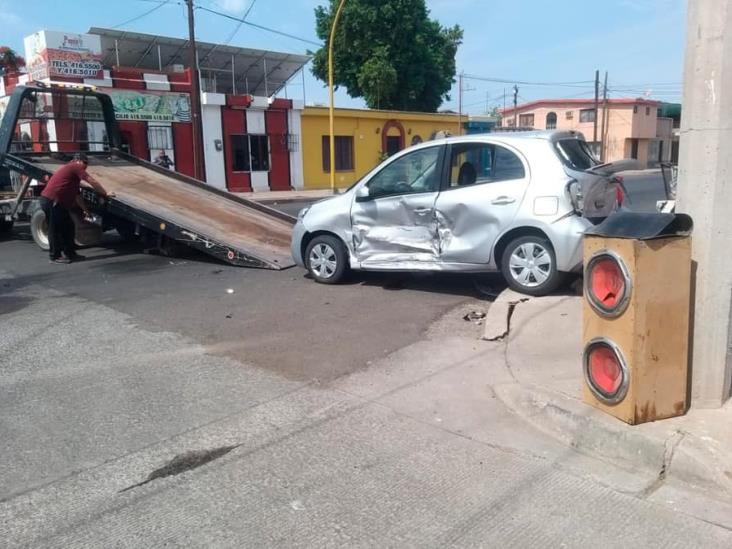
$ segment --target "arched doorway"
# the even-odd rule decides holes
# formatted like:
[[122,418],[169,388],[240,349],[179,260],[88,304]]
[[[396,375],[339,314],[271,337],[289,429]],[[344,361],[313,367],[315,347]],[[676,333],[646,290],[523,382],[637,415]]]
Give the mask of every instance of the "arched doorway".
[[546,116],[546,123],[545,128],[548,130],[556,129],[557,123],[557,116],[555,112],[549,112]]
[[403,125],[398,120],[390,119],[384,125],[382,129],[382,152],[386,153],[387,156],[391,156],[396,153],[405,148],[405,131]]

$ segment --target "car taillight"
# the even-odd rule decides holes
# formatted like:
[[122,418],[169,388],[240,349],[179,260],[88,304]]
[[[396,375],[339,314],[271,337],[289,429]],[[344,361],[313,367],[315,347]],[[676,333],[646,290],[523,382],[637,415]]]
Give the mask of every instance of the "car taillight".
[[625,198],[624,184],[624,178],[621,176],[614,176],[612,180],[616,185],[616,199],[618,207],[622,206]]
[[571,179],[567,184],[567,191],[570,197],[573,206],[576,212],[581,213],[584,208],[584,200],[580,183],[576,179]]
[[588,260],[584,275],[585,295],[593,309],[599,314],[605,317],[615,317],[620,315],[626,308],[630,299],[632,288],[632,282],[626,266],[620,257],[612,251],[604,250],[595,254]]
[[629,382],[629,377],[627,365],[618,347],[611,340],[604,338],[598,338],[589,342],[585,349],[583,358],[585,379],[592,392],[603,402],[607,404],[618,404],[626,395]]

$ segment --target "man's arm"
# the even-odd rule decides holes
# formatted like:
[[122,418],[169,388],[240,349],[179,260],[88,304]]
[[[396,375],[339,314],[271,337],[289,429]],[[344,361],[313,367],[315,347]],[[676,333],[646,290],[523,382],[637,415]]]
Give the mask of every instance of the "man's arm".
[[115,195],[112,193],[108,193],[100,183],[92,176],[85,172],[81,178],[81,179],[96,191],[104,197],[109,197]]

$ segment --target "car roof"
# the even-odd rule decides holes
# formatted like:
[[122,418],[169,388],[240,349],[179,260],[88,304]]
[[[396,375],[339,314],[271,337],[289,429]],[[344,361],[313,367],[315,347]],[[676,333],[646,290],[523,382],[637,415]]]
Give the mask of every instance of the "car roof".
[[579,132],[575,131],[559,130],[543,130],[540,131],[493,132],[476,134],[471,134],[460,136],[451,136],[444,139],[444,143],[456,143],[473,141],[488,140],[495,142],[504,142],[506,143],[519,142],[531,139],[536,139],[552,141],[556,141],[563,138],[582,139],[583,135]]

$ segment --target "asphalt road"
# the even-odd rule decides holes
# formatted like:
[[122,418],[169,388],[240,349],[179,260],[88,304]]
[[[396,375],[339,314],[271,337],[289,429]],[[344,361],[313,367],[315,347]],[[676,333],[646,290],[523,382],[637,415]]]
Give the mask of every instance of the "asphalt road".
[[[147,329],[180,333],[206,346],[212,352],[247,361],[297,379],[328,379],[364,366],[368,361],[386,354],[418,339],[432,320],[451,307],[480,295],[474,285],[472,276],[370,274],[358,274],[346,285],[328,286],[315,283],[299,268],[276,271],[239,268],[220,263],[194,251],[183,257],[172,258],[143,254],[139,248],[124,245],[110,232],[106,246],[83,251],[88,261],[67,266],[51,264],[32,241],[26,225],[15,228],[15,238],[1,243],[2,268],[10,273],[18,285],[36,284],[105,305],[130,316]],[[488,276],[481,279],[501,285],[500,278]],[[379,311],[379,320],[375,321],[369,311]]]

